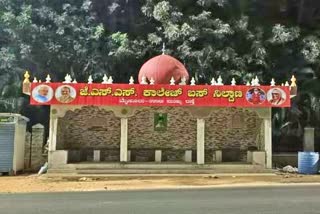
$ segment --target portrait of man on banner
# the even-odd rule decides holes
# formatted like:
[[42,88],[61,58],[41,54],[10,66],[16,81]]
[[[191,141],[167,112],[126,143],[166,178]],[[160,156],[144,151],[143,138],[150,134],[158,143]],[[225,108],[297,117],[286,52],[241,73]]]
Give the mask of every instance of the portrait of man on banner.
[[274,89],[269,90],[267,94],[267,99],[270,104],[278,106],[279,105],[280,105],[286,101],[286,94],[282,89],[278,88],[274,88]]
[[59,87],[56,90],[55,96],[58,102],[59,101],[61,103],[71,103],[76,97],[76,90],[71,86],[67,85],[63,85]]
[[50,86],[44,85],[39,85],[35,87],[32,92],[32,97],[36,102],[41,103],[45,103],[50,102],[53,96],[53,90]]

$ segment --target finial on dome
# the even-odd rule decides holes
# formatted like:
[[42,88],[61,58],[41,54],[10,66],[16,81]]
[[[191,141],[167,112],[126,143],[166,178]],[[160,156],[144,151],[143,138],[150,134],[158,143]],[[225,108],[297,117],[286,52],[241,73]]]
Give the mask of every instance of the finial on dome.
[[163,43],[162,51],[162,55],[165,55],[165,43]]

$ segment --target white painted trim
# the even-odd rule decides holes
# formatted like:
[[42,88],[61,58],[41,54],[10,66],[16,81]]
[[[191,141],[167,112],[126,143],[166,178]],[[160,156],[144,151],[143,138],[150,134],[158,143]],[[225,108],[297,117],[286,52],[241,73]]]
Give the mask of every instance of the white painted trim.
[[272,169],[272,130],[271,115],[270,118],[264,118],[264,143],[266,155],[266,168]]
[[199,119],[198,117],[197,122],[197,164],[204,164],[205,160],[205,119]]
[[120,148],[120,162],[127,162],[128,160],[128,149],[127,151],[128,143],[128,118],[121,118],[121,131]]

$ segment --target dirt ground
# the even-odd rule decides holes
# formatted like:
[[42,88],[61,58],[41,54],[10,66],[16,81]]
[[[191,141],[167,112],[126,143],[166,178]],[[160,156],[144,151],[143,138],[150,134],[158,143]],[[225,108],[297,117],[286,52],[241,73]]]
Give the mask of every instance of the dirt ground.
[[153,175],[143,176],[118,175],[108,176],[104,175],[88,176],[56,175],[43,175],[39,176],[33,174],[29,175],[10,176],[0,176],[0,193],[15,193],[38,192],[51,192],[74,191],[105,191],[126,190],[149,189],[191,188],[198,187],[222,187],[245,186],[277,185],[284,184],[309,183],[316,183],[320,184],[320,175],[279,174],[255,175],[199,175],[171,175],[151,176]]

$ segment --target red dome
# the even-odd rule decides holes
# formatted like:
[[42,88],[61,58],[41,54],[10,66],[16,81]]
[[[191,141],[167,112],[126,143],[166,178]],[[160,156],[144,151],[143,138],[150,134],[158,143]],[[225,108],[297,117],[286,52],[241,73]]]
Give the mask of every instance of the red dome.
[[144,63],[139,72],[139,76],[138,77],[140,84],[143,76],[145,76],[149,82],[152,77],[155,80],[155,84],[170,84],[170,80],[173,76],[177,85],[180,81],[182,77],[185,77],[187,81],[189,77],[189,76],[188,72],[182,63],[176,59],[168,55],[161,55],[154,57]]

